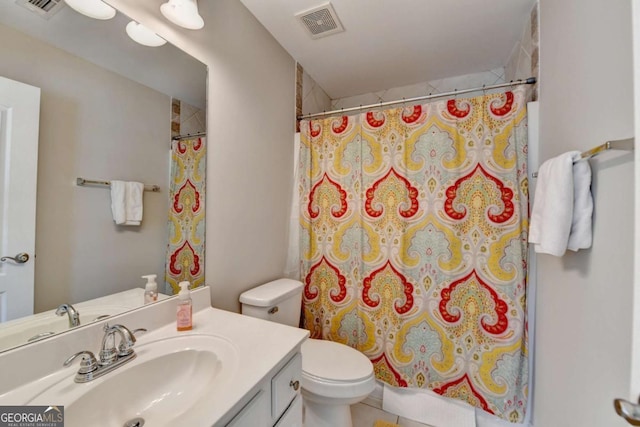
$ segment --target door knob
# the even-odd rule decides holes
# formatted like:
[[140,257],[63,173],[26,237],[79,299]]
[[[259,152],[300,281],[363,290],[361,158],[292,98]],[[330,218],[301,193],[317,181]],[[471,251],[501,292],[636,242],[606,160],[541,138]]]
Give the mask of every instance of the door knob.
[[636,426],[640,426],[640,404],[635,404],[626,400],[622,399],[614,399],[614,406],[616,413],[627,421],[631,425]]
[[0,262],[5,262],[9,260],[13,261],[17,264],[21,264],[26,263],[29,259],[29,255],[26,253],[18,253],[15,257],[5,256],[0,258]]

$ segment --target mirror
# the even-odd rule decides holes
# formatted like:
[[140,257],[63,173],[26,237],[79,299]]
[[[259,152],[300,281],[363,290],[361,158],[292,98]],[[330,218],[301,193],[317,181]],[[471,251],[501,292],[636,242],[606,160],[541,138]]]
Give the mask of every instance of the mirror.
[[[0,351],[68,329],[70,320],[66,313],[56,317],[55,309],[62,304],[71,304],[79,311],[82,324],[140,306],[143,302],[144,275],[156,273],[159,291],[166,293],[164,279],[168,242],[168,216],[172,135],[202,132],[206,122],[206,66],[173,46],[148,47],[137,44],[126,35],[125,27],[131,20],[119,13],[109,21],[98,21],[79,14],[61,2],[56,13],[45,19],[19,3],[49,4],[58,2],[19,0],[0,3],[0,76],[41,88],[36,206],[35,288],[34,315],[0,324]],[[89,180],[125,180],[160,186],[160,192],[143,192],[143,218],[140,226],[118,226],[113,222],[110,191],[107,186],[93,185],[77,186],[75,180],[80,177]]]

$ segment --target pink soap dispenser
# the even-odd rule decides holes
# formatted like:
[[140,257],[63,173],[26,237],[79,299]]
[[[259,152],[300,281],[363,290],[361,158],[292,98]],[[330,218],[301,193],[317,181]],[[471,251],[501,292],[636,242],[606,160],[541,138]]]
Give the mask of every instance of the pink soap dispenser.
[[181,289],[178,295],[177,316],[177,331],[187,331],[193,329],[192,318],[192,300],[190,296],[189,286],[190,284],[187,280],[179,283]]

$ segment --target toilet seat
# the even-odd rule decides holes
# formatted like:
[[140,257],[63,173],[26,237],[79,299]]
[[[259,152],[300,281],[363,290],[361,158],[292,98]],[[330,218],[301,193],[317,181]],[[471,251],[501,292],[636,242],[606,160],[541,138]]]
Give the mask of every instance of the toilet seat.
[[375,380],[372,364],[366,356],[358,351],[346,345],[330,341],[311,339],[307,339],[302,345],[301,351],[302,355],[302,389],[317,395],[335,398],[351,398],[368,395],[375,388]]

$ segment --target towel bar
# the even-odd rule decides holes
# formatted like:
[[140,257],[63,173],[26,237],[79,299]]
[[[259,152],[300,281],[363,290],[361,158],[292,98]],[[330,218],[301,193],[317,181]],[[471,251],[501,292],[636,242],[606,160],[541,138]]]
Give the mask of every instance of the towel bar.
[[[111,183],[110,181],[93,180],[89,180],[82,178],[78,177],[76,180],[76,185],[79,186],[92,185],[99,186],[110,187]],[[145,185],[144,188],[145,191],[159,192],[161,188],[157,185]]]
[[[609,141],[608,141],[603,144],[581,153],[580,160],[584,159],[588,159],[597,155],[603,152],[614,149],[621,150],[634,151],[634,137],[626,139]],[[537,178],[538,174],[537,172],[533,172],[532,175],[533,178]]]

